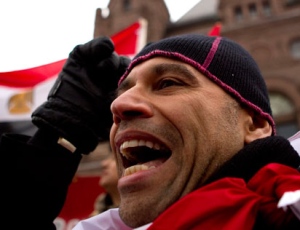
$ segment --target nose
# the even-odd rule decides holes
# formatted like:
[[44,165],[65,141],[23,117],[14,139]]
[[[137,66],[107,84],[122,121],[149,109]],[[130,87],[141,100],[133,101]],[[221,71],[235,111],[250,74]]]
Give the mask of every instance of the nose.
[[109,164],[109,159],[104,159],[100,161],[100,173],[101,173],[107,169]]
[[125,92],[123,93],[114,100],[111,105],[111,110],[113,114],[113,119],[115,124],[119,124],[122,120],[129,120],[137,118],[142,118],[151,117],[153,114],[153,107],[149,98],[149,94],[135,86],[135,87],[129,89]]

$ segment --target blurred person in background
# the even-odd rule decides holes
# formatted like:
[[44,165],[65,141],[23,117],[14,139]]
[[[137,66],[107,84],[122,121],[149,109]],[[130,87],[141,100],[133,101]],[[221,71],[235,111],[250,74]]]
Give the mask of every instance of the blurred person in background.
[[90,216],[93,216],[103,212],[111,208],[117,208],[120,202],[120,197],[117,186],[118,181],[118,177],[116,163],[115,158],[113,154],[110,146],[109,141],[105,142],[103,151],[101,151],[100,166],[100,176],[99,185],[104,188],[105,192],[100,194],[96,199],[94,206],[94,209]]

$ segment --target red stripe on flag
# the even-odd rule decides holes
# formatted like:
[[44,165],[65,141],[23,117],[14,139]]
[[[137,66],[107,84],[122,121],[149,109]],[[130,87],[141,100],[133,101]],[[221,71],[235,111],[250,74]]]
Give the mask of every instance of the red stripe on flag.
[[4,72],[0,72],[0,85],[10,87],[21,88],[32,87],[43,81],[48,79],[53,76],[58,74],[61,70],[66,60],[67,59],[63,59],[63,60],[58,61],[48,64],[42,65],[40,66],[27,69],[14,71]]
[[138,22],[136,22],[129,27],[114,35],[110,38],[113,40],[115,46],[115,50],[118,54],[127,55],[134,55],[136,52],[138,35],[138,31],[140,27],[140,23]]

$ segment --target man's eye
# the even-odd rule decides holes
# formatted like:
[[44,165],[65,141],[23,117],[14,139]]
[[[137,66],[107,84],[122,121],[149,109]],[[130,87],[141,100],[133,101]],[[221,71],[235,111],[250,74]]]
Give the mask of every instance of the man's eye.
[[159,87],[160,89],[167,88],[167,87],[180,85],[180,83],[176,81],[172,80],[164,80],[160,82]]

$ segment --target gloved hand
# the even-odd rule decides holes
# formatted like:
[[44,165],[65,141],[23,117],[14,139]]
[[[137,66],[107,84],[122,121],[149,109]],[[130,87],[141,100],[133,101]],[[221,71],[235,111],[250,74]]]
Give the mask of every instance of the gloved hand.
[[113,93],[117,86],[118,80],[125,71],[130,61],[127,57],[117,55],[114,51],[114,46],[111,40],[106,37],[101,37],[92,40],[85,44],[76,46],[70,54],[63,68],[48,95],[48,100],[36,109],[32,115],[32,122],[41,129],[47,130],[57,133],[57,135],[64,138],[73,144],[80,153],[87,154],[94,150],[100,139],[108,140],[109,136],[109,131],[112,124],[112,115],[110,109],[110,105],[113,99]]

